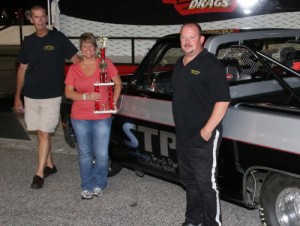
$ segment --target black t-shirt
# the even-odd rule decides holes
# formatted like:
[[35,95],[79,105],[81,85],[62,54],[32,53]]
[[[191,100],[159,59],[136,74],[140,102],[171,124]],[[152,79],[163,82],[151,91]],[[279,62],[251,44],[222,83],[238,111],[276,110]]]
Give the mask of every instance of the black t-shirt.
[[[199,134],[200,129],[203,128],[211,115],[216,102],[230,102],[230,96],[228,84],[226,77],[224,68],[222,64],[215,56],[204,49],[201,53],[185,66],[182,64],[182,56],[177,62],[172,76],[173,96],[173,106],[172,104],[174,118],[176,129],[176,134],[178,142],[185,143],[194,137]],[[217,127],[221,128],[221,122]]]
[[77,49],[64,34],[58,31],[51,31],[51,29],[45,37],[39,37],[34,33],[28,36],[26,36],[23,42],[19,56],[20,63],[28,65],[25,75],[25,80],[23,92],[24,96],[35,99],[44,99],[57,97],[62,95],[64,90],[64,69],[65,59],[69,59],[79,51]]

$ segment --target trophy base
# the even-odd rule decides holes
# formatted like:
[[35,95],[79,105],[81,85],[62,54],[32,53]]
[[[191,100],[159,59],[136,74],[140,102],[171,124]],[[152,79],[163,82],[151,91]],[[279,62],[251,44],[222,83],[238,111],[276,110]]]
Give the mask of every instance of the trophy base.
[[97,111],[94,111],[94,114],[100,114],[109,113],[116,114],[117,112],[117,110],[106,110],[100,111],[101,110]]

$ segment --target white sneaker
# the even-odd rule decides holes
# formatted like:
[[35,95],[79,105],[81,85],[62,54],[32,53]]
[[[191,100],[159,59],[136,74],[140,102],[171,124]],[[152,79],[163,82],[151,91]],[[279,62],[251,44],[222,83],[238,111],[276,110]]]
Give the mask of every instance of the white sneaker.
[[81,193],[82,200],[83,199],[92,199],[93,196],[93,192],[87,190],[83,190]]
[[98,197],[102,196],[102,189],[98,187],[95,187],[93,190],[93,195]]

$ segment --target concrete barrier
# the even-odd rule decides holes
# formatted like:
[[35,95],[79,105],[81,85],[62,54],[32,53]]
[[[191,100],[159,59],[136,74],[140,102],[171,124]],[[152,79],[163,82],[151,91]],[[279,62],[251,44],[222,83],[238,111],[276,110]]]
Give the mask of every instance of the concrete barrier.
[[[21,42],[20,37],[20,27],[18,26],[11,26],[7,28],[0,31],[0,45],[20,45]],[[21,27],[22,29],[22,39],[26,36],[31,34],[36,31],[35,30],[33,25],[25,25]]]

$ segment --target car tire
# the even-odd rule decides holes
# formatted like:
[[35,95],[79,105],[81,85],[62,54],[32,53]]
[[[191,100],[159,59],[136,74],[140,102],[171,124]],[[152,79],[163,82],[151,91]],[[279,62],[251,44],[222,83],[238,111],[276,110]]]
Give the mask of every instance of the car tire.
[[117,175],[122,169],[122,165],[119,161],[113,160],[109,160],[108,176],[109,177],[111,177]]
[[271,173],[265,180],[262,186],[260,197],[260,216],[263,226],[300,226],[300,179],[293,177],[281,174]]

